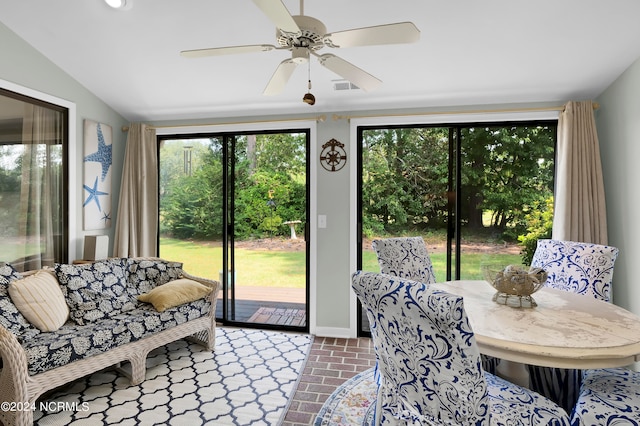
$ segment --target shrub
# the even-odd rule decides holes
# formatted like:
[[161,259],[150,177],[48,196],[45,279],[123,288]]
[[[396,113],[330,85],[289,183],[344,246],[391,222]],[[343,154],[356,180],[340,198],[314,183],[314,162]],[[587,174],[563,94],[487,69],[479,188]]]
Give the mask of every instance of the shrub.
[[522,247],[521,253],[523,265],[530,265],[532,261],[537,245],[538,239],[551,238],[553,223],[553,197],[550,197],[542,202],[535,203],[531,209],[526,215],[527,229],[527,234],[517,237]]

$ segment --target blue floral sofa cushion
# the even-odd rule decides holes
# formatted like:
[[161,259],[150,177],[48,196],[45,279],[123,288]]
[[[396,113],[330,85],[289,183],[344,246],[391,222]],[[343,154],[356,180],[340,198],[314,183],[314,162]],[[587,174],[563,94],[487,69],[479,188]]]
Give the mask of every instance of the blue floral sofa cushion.
[[57,264],[54,271],[70,309],[70,319],[58,330],[51,332],[42,332],[28,322],[11,301],[8,292],[9,282],[23,277],[10,264],[0,263],[0,324],[13,333],[26,351],[29,375],[34,375],[85,358],[106,352],[116,347],[132,342],[210,314],[212,307],[209,298],[204,298],[159,312],[150,304],[137,301],[136,296],[182,276],[182,264],[157,258],[115,258],[81,265]]
[[18,310],[11,300],[8,291],[9,285],[13,280],[17,280],[23,278],[21,274],[15,270],[12,265],[0,261],[0,324],[15,335],[21,343],[39,334],[40,330],[33,326]]
[[70,310],[70,318],[79,325],[84,325],[102,319],[112,317],[117,314],[131,310],[135,308],[135,300],[130,295],[127,289],[128,285],[128,276],[126,268],[126,259],[116,258],[92,263],[76,265],[66,264],[55,264],[55,272]]
[[130,258],[126,260],[127,264],[128,282],[129,282],[128,289],[130,295],[133,299],[137,299],[140,294],[147,293],[157,286],[172,281],[181,277],[183,264],[179,262],[169,261],[158,258]]
[[41,333],[37,336],[22,343],[27,355],[29,374],[37,374],[72,362],[108,351],[113,348],[132,342],[198,318],[208,315],[211,309],[211,303],[205,299],[200,300],[169,309],[161,313],[157,312],[152,305],[140,303],[138,307],[133,310],[118,314],[108,318],[103,318],[98,321],[82,325],[69,321],[57,331],[53,332]]

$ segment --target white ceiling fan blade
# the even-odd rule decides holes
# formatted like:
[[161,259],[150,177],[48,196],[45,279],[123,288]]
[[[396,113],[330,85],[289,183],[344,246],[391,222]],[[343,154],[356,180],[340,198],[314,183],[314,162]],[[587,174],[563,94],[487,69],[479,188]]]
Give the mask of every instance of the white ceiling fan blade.
[[320,64],[349,81],[358,87],[365,91],[370,91],[376,89],[382,82],[382,81],[354,65],[332,54],[324,54],[317,57]]
[[301,31],[288,10],[281,0],[253,0],[254,4],[261,9],[264,14],[274,23],[277,28],[287,33],[295,34],[299,34]]
[[390,44],[411,43],[418,41],[420,37],[420,32],[412,22],[397,23],[368,27],[342,31],[327,34],[324,38],[324,42],[327,46],[334,47],[347,47]]
[[234,46],[188,50],[181,51],[180,54],[185,57],[192,58],[232,54],[249,53],[274,50],[276,47],[272,45],[261,44],[263,45],[254,45]]
[[298,64],[291,59],[286,59],[280,63],[266,87],[263,93],[265,95],[275,95],[281,93],[292,74]]

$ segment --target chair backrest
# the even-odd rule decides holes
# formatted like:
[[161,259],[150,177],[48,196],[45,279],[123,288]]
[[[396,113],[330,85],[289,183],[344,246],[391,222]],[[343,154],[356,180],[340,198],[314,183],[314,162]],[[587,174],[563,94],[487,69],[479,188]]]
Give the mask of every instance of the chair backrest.
[[369,272],[356,272],[352,277],[352,287],[365,308],[371,324],[371,331],[377,358],[379,388],[376,405],[376,424],[413,424],[480,425],[489,423],[487,386],[480,362],[480,356],[472,329],[469,324],[461,297],[430,288],[427,284],[388,275]]
[[381,273],[405,278],[426,283],[435,283],[436,281],[432,263],[426,246],[422,237],[401,237],[399,238],[380,239],[372,241],[372,246],[377,256]]
[[617,248],[603,245],[588,243],[547,239],[542,239],[537,242],[537,247],[532,260],[532,266],[543,268],[548,272],[548,278],[545,285],[551,287],[575,293],[587,295],[601,300],[610,301],[611,297],[611,286],[615,261],[619,252]]

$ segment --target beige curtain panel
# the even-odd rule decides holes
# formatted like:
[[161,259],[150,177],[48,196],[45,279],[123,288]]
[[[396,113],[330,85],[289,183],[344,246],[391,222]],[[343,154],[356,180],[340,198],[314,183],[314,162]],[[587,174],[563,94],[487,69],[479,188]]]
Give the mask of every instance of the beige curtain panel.
[[592,101],[567,102],[559,118],[558,125],[555,202],[552,238],[557,239],[602,244],[607,244],[606,206],[600,154]]
[[123,170],[113,251],[115,257],[157,257],[158,207],[158,170],[156,133],[154,129],[140,123],[132,123],[129,128]]
[[[56,207],[61,201],[55,184],[58,180],[56,163],[58,163],[62,155],[60,144],[62,140],[62,114],[50,109],[29,104],[25,104],[22,133],[24,151],[22,156],[21,171],[21,180],[18,225],[17,234],[24,241],[39,241],[41,250],[35,254],[30,254],[26,248],[23,257],[19,258],[24,262],[25,270],[41,268],[46,265],[52,266],[55,259],[55,234],[59,234],[53,223]],[[30,247],[29,243],[24,247]]]

